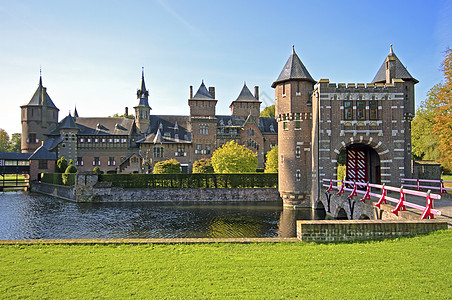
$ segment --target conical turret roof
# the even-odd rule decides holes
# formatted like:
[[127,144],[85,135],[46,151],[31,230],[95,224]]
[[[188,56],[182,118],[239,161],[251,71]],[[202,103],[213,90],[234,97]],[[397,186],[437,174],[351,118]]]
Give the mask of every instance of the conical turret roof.
[[316,82],[311,76],[306,68],[303,64],[298,56],[295,51],[293,46],[292,53],[286,63],[278,78],[272,85],[273,88],[276,87],[277,83],[295,79],[304,80],[310,81],[314,83]]
[[377,73],[372,81],[372,83],[382,83],[386,82],[386,61],[389,59],[394,61],[395,65],[395,73],[393,77],[393,78],[400,79],[407,81],[414,81],[414,83],[418,83],[419,81],[413,77],[412,76],[405,67],[393,51],[392,46],[391,44],[390,46],[390,51],[388,55],[385,59]]
[[198,90],[192,99],[201,99],[199,100],[206,99],[214,99],[207,89],[203,81],[202,82]]
[[144,75],[144,68],[142,68],[142,69],[141,88],[137,91],[137,97],[139,100],[138,106],[142,106],[149,107],[148,99],[149,93],[146,89]]
[[69,113],[69,115],[65,117],[61,122],[60,120],[59,126],[58,124],[59,129],[78,129],[78,128],[74,120],[74,116],[73,118]]
[[31,99],[26,105],[27,106],[46,106],[51,108],[58,109],[53,102],[50,97],[47,93],[46,89],[42,84],[42,76],[40,76],[39,84],[37,89],[33,95]]

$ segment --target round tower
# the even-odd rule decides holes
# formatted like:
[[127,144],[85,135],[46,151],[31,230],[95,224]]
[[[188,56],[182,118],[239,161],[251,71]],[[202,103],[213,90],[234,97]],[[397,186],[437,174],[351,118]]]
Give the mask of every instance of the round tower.
[[277,80],[272,85],[275,90],[275,114],[278,124],[278,166],[279,170],[278,181],[279,192],[283,200],[284,206],[295,207],[312,207],[310,198],[311,182],[311,140],[312,118],[312,105],[311,98],[313,89],[316,82],[311,76],[306,68],[301,61],[293,48],[292,52]]
[[150,112],[151,108],[149,105],[148,100],[149,92],[146,90],[144,78],[144,67],[142,70],[142,75],[141,88],[137,92],[137,98],[139,101],[138,105],[134,107],[135,111],[135,120],[138,131],[142,133],[148,131],[150,123]]
[[39,147],[46,138],[45,134],[57,127],[58,121],[58,116],[59,110],[55,105],[47,93],[46,89],[42,84],[42,76],[40,76],[39,85],[29,102],[25,105],[21,106],[21,121],[22,125],[21,148],[21,153],[30,153],[35,151]]

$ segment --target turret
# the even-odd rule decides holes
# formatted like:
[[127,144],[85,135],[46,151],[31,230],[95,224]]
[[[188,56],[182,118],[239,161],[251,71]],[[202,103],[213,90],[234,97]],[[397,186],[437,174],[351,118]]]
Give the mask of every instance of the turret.
[[256,85],[255,89],[256,95],[252,95],[245,82],[244,85],[237,99],[230,104],[231,113],[235,118],[239,119],[243,119],[247,118],[251,114],[255,118],[259,118],[260,112],[260,106],[261,102],[258,99],[258,88]]
[[311,185],[311,132],[312,106],[311,97],[314,86],[316,82],[311,76],[306,68],[303,64],[293,48],[291,54],[278,78],[272,85],[275,90],[275,114],[278,124],[278,142],[279,182],[278,187],[285,206],[298,207],[311,207],[310,193]]
[[148,131],[150,123],[150,113],[151,107],[149,106],[148,99],[149,93],[146,89],[144,77],[144,69],[143,67],[142,72],[141,88],[137,90],[137,99],[139,100],[138,105],[134,107],[135,111],[135,121],[139,132],[144,132]]
[[37,88],[30,101],[25,105],[21,106],[22,139],[21,140],[21,151],[24,153],[34,152],[42,143],[41,143],[45,138],[44,134],[57,127],[58,119],[58,114],[59,110],[55,105],[51,99],[42,83],[42,76],[40,76],[38,88]]

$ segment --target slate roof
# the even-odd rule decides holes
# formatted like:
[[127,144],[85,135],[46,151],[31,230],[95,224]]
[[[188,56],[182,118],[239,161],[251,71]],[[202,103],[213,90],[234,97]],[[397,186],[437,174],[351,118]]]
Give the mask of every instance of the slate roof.
[[248,88],[245,82],[244,85],[239,95],[235,101],[248,101],[259,102],[259,100],[255,98],[255,97]]
[[58,109],[53,102],[50,97],[47,93],[45,88],[43,87],[42,82],[42,77],[40,77],[39,85],[32,97],[31,100],[24,106],[45,106],[59,110]]
[[310,81],[314,83],[316,82],[311,76],[306,68],[303,64],[298,56],[295,51],[293,46],[292,53],[286,63],[278,78],[272,85],[273,88],[276,87],[277,83],[286,81],[294,79],[298,79]]
[[207,89],[203,81],[202,82],[198,90],[192,99],[200,99],[198,100],[206,99],[210,99],[214,100],[214,99]]
[[278,132],[278,127],[276,119],[272,117],[260,117],[259,120],[259,124],[258,126],[260,130],[263,134],[277,134]]
[[63,120],[59,122],[58,127],[60,129],[78,129],[78,128],[74,120],[75,120],[75,117],[70,116],[72,115],[67,115]]
[[191,143],[191,134],[188,130],[189,126],[189,116],[159,115],[152,115],[150,119],[150,128],[148,132],[146,137],[136,142],[139,143],[182,143]]
[[43,145],[42,145],[37,149],[36,149],[34,153],[29,157],[29,160],[56,160],[56,153],[54,152],[49,152],[49,150]]
[[30,156],[33,153],[10,153],[0,152],[0,159],[3,160],[28,160]]
[[75,122],[79,130],[78,135],[130,135],[134,127],[134,119],[130,118],[122,117],[110,117],[112,118],[104,117],[105,118],[100,117],[86,118],[82,117],[76,119]]
[[63,140],[64,139],[58,136],[56,137],[50,137],[44,142],[44,146],[50,151],[54,150]]
[[217,122],[217,127],[242,127],[244,124],[245,120],[243,119],[238,119],[231,115],[218,115],[216,116]]
[[377,73],[372,81],[372,83],[382,83],[386,82],[386,59],[389,58],[393,58],[395,61],[395,73],[394,78],[399,79],[401,79],[407,81],[414,81],[414,83],[418,83],[419,81],[414,78],[408,71],[399,59],[394,53],[391,44],[390,49],[390,51],[387,57],[384,61]]
[[142,106],[149,107],[148,99],[149,93],[146,89],[144,77],[144,68],[142,71],[141,87],[142,88],[137,91],[137,98],[139,99],[139,103],[138,106]]

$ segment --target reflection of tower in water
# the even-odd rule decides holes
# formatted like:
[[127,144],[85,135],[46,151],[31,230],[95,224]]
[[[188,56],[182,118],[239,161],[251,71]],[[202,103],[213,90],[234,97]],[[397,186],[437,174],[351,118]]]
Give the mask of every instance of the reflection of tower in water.
[[297,220],[321,220],[325,219],[325,211],[319,210],[315,210],[308,208],[302,208],[294,209],[285,207],[281,212],[278,227],[277,236],[280,238],[285,238],[296,237],[297,231],[296,224]]

